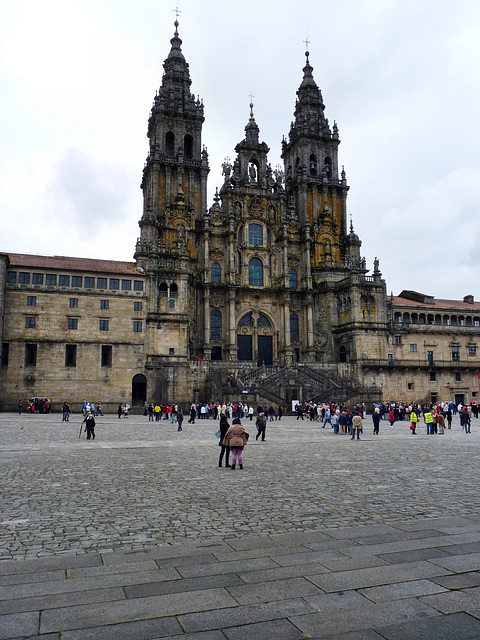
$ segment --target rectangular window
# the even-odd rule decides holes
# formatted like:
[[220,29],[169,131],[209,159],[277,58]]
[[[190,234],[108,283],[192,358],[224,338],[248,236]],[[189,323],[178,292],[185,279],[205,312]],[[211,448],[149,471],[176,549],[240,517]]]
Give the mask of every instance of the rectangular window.
[[105,331],[105,332],[109,330],[109,320],[100,320],[99,323],[99,330],[101,331]]
[[85,277],[84,280],[84,287],[87,288],[94,288],[95,286],[95,278],[93,277]]
[[459,347],[457,346],[452,346],[452,361],[458,361],[459,359]]
[[65,354],[65,366],[69,366],[74,367],[76,366],[77,348],[77,345],[66,345]]
[[258,224],[249,224],[248,230],[249,244],[255,246],[263,246],[263,227]]
[[25,320],[25,328],[36,328],[36,317],[26,317]]
[[103,309],[109,309],[109,300],[100,300],[100,308]]
[[55,274],[46,274],[45,278],[45,282],[47,286],[56,286],[57,284],[57,275]]
[[72,276],[72,287],[82,287],[82,280],[83,280],[82,276]]
[[143,291],[143,281],[139,281],[135,280],[134,283],[134,291],[139,291],[139,292]]
[[414,390],[414,384],[413,382],[409,382],[408,384],[407,382],[407,386],[408,390]]
[[480,320],[478,319],[474,319],[473,324],[473,326],[478,327],[480,326]]
[[78,319],[76,318],[68,318],[68,329],[71,330],[77,330],[78,328]]
[[133,324],[133,331],[136,332],[142,332],[142,322],[140,321],[134,321]]
[[64,286],[69,287],[70,285],[70,276],[68,275],[59,275],[59,286]]
[[9,271],[7,275],[7,282],[10,283],[16,283],[17,279],[17,273],[13,271]]
[[37,344],[26,343],[25,348],[25,366],[36,366],[37,358]]
[[476,354],[476,346],[474,345],[469,345],[468,350],[469,354],[474,355]]
[[30,284],[30,273],[22,272],[20,272],[19,275],[19,284]]
[[131,290],[132,285],[132,281],[130,280],[126,280],[122,279],[121,284],[121,289],[124,290]]
[[112,363],[112,346],[110,345],[102,345],[101,350],[101,366],[104,367],[111,367]]
[[169,355],[172,356],[176,353],[175,352],[174,348],[169,348]]
[[6,367],[8,366],[9,358],[9,343],[3,343],[2,346],[2,356],[1,365],[2,367]]
[[107,278],[97,278],[97,288],[100,289],[106,289],[107,287]]
[[173,309],[175,308],[175,300],[173,299],[169,299],[168,302],[168,308]]
[[460,382],[462,378],[461,377],[461,372],[455,372],[455,380],[456,382]]
[[417,352],[417,344],[410,344],[410,352]]
[[431,382],[435,382],[437,380],[436,373],[437,372],[431,371],[429,375],[430,376],[430,380]]
[[69,307],[72,308],[77,308],[78,306],[78,298],[70,298],[69,303]]
[[142,302],[134,302],[134,311],[142,311]]
[[39,273],[33,273],[32,276],[32,284],[37,285],[43,285],[44,278],[43,274]]
[[120,283],[119,279],[110,278],[109,283],[109,288],[112,290],[118,290],[119,288]]
[[394,336],[394,344],[399,345],[401,344],[401,336]]
[[27,306],[36,306],[36,296],[27,296]]

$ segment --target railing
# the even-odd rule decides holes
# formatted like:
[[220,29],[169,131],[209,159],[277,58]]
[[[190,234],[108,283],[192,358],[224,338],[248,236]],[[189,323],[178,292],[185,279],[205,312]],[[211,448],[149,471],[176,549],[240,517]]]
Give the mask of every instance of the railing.
[[480,369],[480,359],[476,358],[470,361],[468,360],[459,360],[433,358],[435,359],[431,360],[427,358],[423,359],[401,359],[395,358],[391,361],[384,359],[380,359],[360,358],[356,360],[357,364],[364,366],[386,367],[390,366],[399,367],[409,367],[440,368],[444,367],[449,368],[457,368],[455,367]]

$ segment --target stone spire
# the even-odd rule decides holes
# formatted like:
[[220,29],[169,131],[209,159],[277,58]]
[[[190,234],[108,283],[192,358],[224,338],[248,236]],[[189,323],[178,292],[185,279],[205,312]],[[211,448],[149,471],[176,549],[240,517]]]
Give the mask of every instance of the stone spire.
[[295,118],[290,131],[290,141],[300,134],[314,135],[331,134],[328,122],[324,115],[325,106],[323,102],[322,94],[313,77],[313,68],[309,62],[309,51],[305,51],[306,63],[303,69],[303,79],[297,92],[297,99],[295,111]]

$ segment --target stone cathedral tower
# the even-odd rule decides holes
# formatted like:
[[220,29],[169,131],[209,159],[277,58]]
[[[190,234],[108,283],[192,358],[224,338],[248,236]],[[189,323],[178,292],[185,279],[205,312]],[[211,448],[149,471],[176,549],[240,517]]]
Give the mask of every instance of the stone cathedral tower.
[[[321,381],[321,369],[339,363],[358,361],[359,353],[368,352],[373,336],[386,326],[385,285],[376,263],[373,276],[367,276],[366,261],[359,256],[361,243],[347,223],[346,201],[348,189],[344,170],[338,167],[339,131],[335,123],[331,129],[324,113],[325,107],[307,56],[288,139],[281,144],[285,170],[273,171],[267,157],[269,146],[261,140],[251,103],[245,135],[235,148],[236,157],[223,165],[224,182],[214,199],[213,206],[207,207],[208,157],[200,139],[204,118],[203,104],[192,94],[189,67],[182,53],[177,21],[161,85],[155,97],[148,126],[150,148],[143,175],[144,212],[140,221],[141,234],[134,253],[137,264],[145,272],[148,281],[147,351],[146,369],[150,372],[149,386],[162,398],[192,398],[218,393],[227,371],[230,381],[233,379],[244,388],[251,372],[264,366],[288,368],[290,385],[299,362],[320,372],[317,377]],[[288,397],[282,382],[284,376],[276,373],[276,398]],[[373,337],[377,351],[382,339]]]

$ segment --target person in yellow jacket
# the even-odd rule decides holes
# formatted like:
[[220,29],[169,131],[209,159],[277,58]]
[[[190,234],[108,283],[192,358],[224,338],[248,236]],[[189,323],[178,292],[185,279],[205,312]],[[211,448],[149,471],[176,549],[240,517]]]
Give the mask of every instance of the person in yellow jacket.
[[427,431],[427,435],[432,434],[433,436],[434,430],[433,432],[434,418],[432,413],[429,409],[424,415],[424,421],[426,424]]
[[410,414],[410,415],[410,418],[411,424],[410,428],[412,432],[412,436],[416,434],[416,426],[418,422],[418,418],[417,414],[413,408]]

